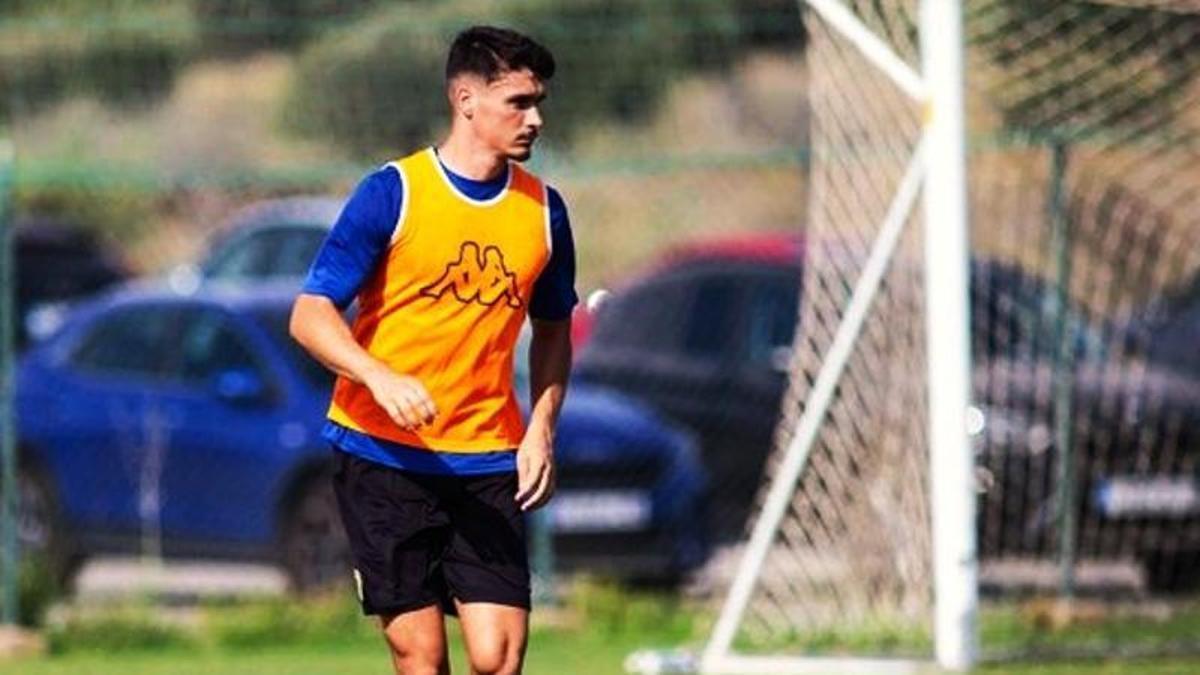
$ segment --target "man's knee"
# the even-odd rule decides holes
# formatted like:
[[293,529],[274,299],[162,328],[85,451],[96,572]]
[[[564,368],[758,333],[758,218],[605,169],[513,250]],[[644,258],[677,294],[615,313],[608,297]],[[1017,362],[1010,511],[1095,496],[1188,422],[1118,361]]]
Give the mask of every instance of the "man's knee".
[[398,674],[407,675],[441,675],[448,672],[448,663],[442,653],[435,654],[426,652],[398,651],[393,644],[392,648],[394,665]]
[[383,622],[384,636],[391,651],[397,672],[407,675],[436,675],[446,672],[448,665],[446,646],[442,632],[428,627],[423,630],[413,626],[401,627],[393,624],[385,618]]
[[472,672],[478,675],[515,675],[520,673],[523,654],[523,646],[518,640],[510,639],[503,635],[496,635],[490,639],[479,641],[475,644],[471,644],[468,649],[468,654]]

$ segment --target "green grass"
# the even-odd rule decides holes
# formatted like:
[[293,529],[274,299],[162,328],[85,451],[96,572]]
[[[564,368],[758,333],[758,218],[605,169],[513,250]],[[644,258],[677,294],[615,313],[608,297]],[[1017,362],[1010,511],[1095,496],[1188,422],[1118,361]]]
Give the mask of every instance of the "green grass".
[[[282,598],[249,602],[208,604],[173,621],[165,620],[162,610],[146,603],[81,611],[55,622],[46,630],[51,655],[17,664],[0,664],[0,671],[33,675],[76,674],[148,675],[229,674],[379,673],[387,671],[388,654],[374,619],[363,617],[348,593],[302,602]],[[573,588],[561,609],[535,612],[526,671],[531,674],[577,673],[581,675],[620,673],[625,656],[638,649],[650,647],[668,648],[698,640],[697,612],[676,598],[665,594],[630,593],[607,583],[583,582]],[[454,672],[467,672],[457,622],[450,620],[447,625]]]
[[[361,616],[347,594],[303,603],[282,599],[205,605],[181,621],[164,621],[161,609],[146,604],[90,611],[53,624],[47,632],[52,655],[13,664],[0,664],[0,672],[30,675],[250,675],[361,674],[388,672],[388,653],[374,621]],[[1088,658],[1079,654],[1169,650],[1174,645],[1200,646],[1200,603],[1176,604],[1169,618],[1156,618],[1117,607],[1056,629],[1037,603],[988,605],[981,617],[983,647],[987,656],[1016,655],[1022,659],[985,664],[979,672],[1069,675],[1075,673],[1137,673],[1156,674],[1200,672],[1200,655],[1134,659]],[[622,673],[625,657],[638,649],[701,646],[711,625],[711,611],[668,595],[627,591],[609,584],[588,582],[571,589],[560,611],[536,611],[526,670],[529,675]],[[856,630],[791,636],[786,645],[776,639],[773,649],[826,654],[884,652],[929,654],[927,635],[889,622]],[[449,622],[451,660],[456,673],[467,672],[457,622]]]
[[1200,672],[1200,658],[1184,659],[1107,660],[1083,661],[1064,663],[1023,664],[1011,663],[989,665],[979,669],[980,673],[1001,673],[1019,675],[1076,675],[1080,674],[1097,675],[1137,674],[1142,675],[1182,675]]
[[[387,670],[388,656],[382,640],[367,620],[363,619],[366,632],[354,630],[342,639],[329,636],[311,643],[297,642],[287,639],[277,646],[265,641],[257,646],[174,645],[158,649],[124,649],[114,650],[78,649],[14,665],[10,671],[0,664],[0,672],[27,675],[285,675],[378,674]],[[642,634],[624,631],[614,632],[574,629],[535,629],[530,640],[526,671],[530,675],[556,675],[567,673],[582,675],[604,675],[623,672],[622,664],[628,653],[647,646],[647,638]],[[449,625],[450,649],[454,672],[467,673],[462,643],[455,622]],[[667,648],[675,643],[664,640],[657,644]]]
[[[28,675],[332,675],[378,674],[387,670],[388,656],[381,638],[314,645],[296,645],[247,649],[187,649],[175,648],[149,652],[78,652],[21,663],[9,671],[0,666],[0,672]],[[580,675],[605,675],[622,672],[621,664],[627,654],[644,645],[633,635],[611,638],[564,631],[536,631],[531,639],[526,671],[529,675],[574,673]],[[454,673],[466,672],[461,641],[451,630],[451,645]]]
[[1176,653],[1181,648],[1200,649],[1200,603],[1193,601],[1175,603],[1168,615],[1156,616],[1137,611],[1136,606],[1117,606],[1061,627],[1054,627],[1046,610],[1050,605],[1035,603],[1022,606],[1009,603],[985,606],[980,617],[980,638],[986,654],[1062,655]]
[[[267,648],[250,651],[211,651],[171,650],[148,653],[81,653],[0,667],[0,672],[27,675],[266,675],[365,675],[386,672],[387,656],[380,641],[358,644]],[[555,632],[538,632],[532,637],[526,675],[609,675],[622,672],[622,662],[627,654],[646,645],[631,637],[615,640],[597,640],[584,635]],[[1148,659],[1031,664],[1008,663],[985,666],[979,672],[1036,675],[1114,674],[1135,673],[1149,675],[1162,675],[1200,672],[1200,659]],[[453,672],[466,673],[459,642],[454,639]]]

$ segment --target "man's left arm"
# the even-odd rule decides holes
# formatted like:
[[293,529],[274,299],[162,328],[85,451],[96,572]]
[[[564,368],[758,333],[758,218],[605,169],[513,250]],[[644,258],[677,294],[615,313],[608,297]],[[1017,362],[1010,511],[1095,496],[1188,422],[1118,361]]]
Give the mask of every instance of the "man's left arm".
[[530,414],[526,432],[517,453],[518,473],[519,480],[517,500],[523,510],[535,509],[546,503],[553,494],[556,478],[553,451],[556,425],[566,391],[571,362],[570,320],[545,320],[533,319],[532,324],[533,330],[529,353],[530,379]]
[[575,258],[573,238],[565,204],[560,196],[552,187],[547,191],[552,244],[550,260],[535,285],[529,308],[533,331],[529,354],[530,376],[530,415],[526,433],[517,452],[518,482],[517,500],[523,510],[531,510],[544,504],[553,494],[556,479],[553,453],[556,424],[565,395],[572,357],[570,337],[571,314],[578,300],[574,287],[575,277]]

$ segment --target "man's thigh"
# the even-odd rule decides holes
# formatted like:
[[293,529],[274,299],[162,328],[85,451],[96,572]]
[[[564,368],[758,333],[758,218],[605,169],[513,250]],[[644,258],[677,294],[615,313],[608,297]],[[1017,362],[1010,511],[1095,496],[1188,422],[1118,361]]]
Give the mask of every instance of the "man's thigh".
[[514,473],[462,477],[453,497],[446,502],[451,521],[451,539],[443,560],[444,577],[450,593],[460,604],[482,603],[513,607],[527,612],[530,606],[530,580],[524,515],[515,500],[517,477]]
[[442,509],[437,477],[406,473],[338,451],[334,487],[353,556],[355,581],[364,613],[385,616],[393,616],[439,604],[445,606],[449,604],[441,568],[442,558],[448,545],[451,532],[449,515]]

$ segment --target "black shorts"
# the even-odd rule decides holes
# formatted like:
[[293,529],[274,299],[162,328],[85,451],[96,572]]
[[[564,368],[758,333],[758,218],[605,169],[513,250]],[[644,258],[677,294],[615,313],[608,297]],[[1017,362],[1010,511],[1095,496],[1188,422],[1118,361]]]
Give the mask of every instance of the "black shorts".
[[439,603],[448,614],[456,614],[453,598],[463,602],[486,602],[530,608],[530,583],[524,517],[516,503],[517,477],[516,472],[473,476],[423,474],[396,469],[336,450],[334,488],[351,549],[355,580],[365,615],[398,614]]

